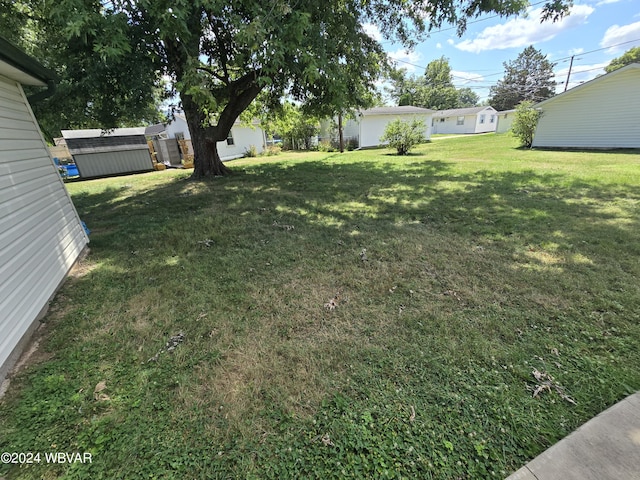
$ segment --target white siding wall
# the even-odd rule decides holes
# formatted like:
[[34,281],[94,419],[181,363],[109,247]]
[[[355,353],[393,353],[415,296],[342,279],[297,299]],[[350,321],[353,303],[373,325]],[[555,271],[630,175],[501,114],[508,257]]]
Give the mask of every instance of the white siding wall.
[[191,140],[190,134],[186,120],[180,117],[176,116],[172,122],[166,126],[166,132],[169,138],[175,138],[177,133],[182,133],[185,140]]
[[515,110],[510,112],[502,112],[497,115],[497,122],[496,133],[505,133],[510,130],[513,121],[515,117]]
[[640,68],[633,68],[595,81],[575,91],[571,91],[542,106],[543,115],[539,121],[533,142],[534,147],[616,148],[640,148]]
[[416,119],[424,121],[425,127],[425,135],[428,140],[431,134],[431,116],[419,114],[405,114],[401,116],[393,115],[369,115],[361,117],[360,126],[360,147],[371,147],[381,145],[380,138],[383,136],[385,129],[390,122],[399,119],[410,122]]
[[217,147],[221,160],[227,160],[242,157],[251,146],[255,146],[258,154],[263,153],[265,140],[262,128],[258,127],[254,128],[237,125],[232,128],[231,132],[233,137],[234,145],[228,145],[226,141],[218,142]]
[[10,80],[0,76],[0,379],[6,373],[9,357],[44,309],[88,241],[74,207],[55,167],[20,85]]
[[433,133],[442,134],[468,134],[475,133],[475,127],[477,119],[475,115],[464,116],[464,125],[457,125],[457,116],[449,117],[444,117],[444,122],[440,121],[442,117],[433,117]]
[[[476,121],[474,133],[483,133],[492,132],[496,130],[497,122],[496,116],[496,112],[488,110],[479,113],[476,118]],[[483,114],[484,116],[484,123],[481,123]]]
[[[256,147],[257,153],[263,153],[265,140],[263,130],[259,127],[252,128],[243,126],[236,124],[231,131],[234,141],[234,145],[228,145],[226,141],[218,142],[217,144],[219,156],[223,160],[227,160],[244,156],[245,151],[249,149],[252,145]],[[191,140],[189,129],[186,121],[180,117],[176,117],[175,120],[166,127],[166,131],[169,138],[174,138],[177,133],[183,133],[185,139]]]
[[[343,136],[345,139],[350,138],[354,138],[358,139],[360,134],[360,124],[357,120],[350,118],[343,122]],[[335,122],[337,126],[337,118]]]

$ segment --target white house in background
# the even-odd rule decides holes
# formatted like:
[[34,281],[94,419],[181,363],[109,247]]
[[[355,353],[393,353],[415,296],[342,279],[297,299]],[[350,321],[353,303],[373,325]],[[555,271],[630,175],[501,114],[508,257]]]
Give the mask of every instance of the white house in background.
[[497,112],[497,120],[496,133],[505,133],[510,131],[512,123],[515,117],[515,109],[511,109],[513,110],[508,110]]
[[435,111],[433,114],[432,125],[432,134],[472,134],[492,132],[496,131],[497,119],[497,111],[492,107],[486,106],[484,107],[473,107]]
[[[243,125],[238,119],[232,128],[226,141],[217,142],[217,147],[220,158],[224,161],[242,157],[253,146],[258,154],[262,153],[266,144],[266,137],[264,132],[257,122],[250,126]],[[178,140],[190,140],[191,138],[186,119],[184,114],[176,114],[174,120],[166,125],[165,131],[168,138],[175,138]]]
[[634,63],[584,83],[536,105],[542,114],[537,126],[532,145],[534,147],[584,148],[640,148],[640,63]]
[[46,145],[21,85],[49,86],[51,92],[54,85],[55,75],[4,39],[0,38],[0,383],[17,360],[26,343],[46,311],[49,302],[86,246],[89,240]]
[[343,126],[343,135],[345,139],[357,139],[360,148],[376,147],[383,144],[380,140],[388,124],[397,119],[405,121],[422,120],[425,125],[425,129],[424,134],[428,141],[431,134],[431,128],[430,130],[432,110],[411,106],[396,106],[394,107],[377,107],[361,111],[357,114],[355,119],[348,119]]

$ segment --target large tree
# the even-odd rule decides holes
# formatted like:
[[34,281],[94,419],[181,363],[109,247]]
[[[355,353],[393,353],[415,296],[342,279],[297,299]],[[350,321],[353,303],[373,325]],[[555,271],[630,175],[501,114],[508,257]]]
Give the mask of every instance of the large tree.
[[[179,94],[191,133],[195,154],[195,177],[218,175],[228,172],[218,156],[216,142],[226,139],[234,122],[261,92],[266,93],[266,106],[275,105],[285,94],[317,114],[332,114],[364,103],[387,61],[381,43],[368,36],[363,26],[368,23],[375,24],[386,39],[397,41],[408,47],[422,34],[445,23],[456,24],[460,33],[464,30],[467,18],[493,12],[503,15],[520,14],[528,5],[527,0],[430,0],[412,2],[405,0],[328,0],[324,1],[252,0],[61,0],[54,2],[38,0],[2,0],[9,11],[24,14],[35,35],[32,41],[38,44],[43,55],[50,49],[47,43],[58,36],[54,47],[60,56],[78,50],[80,54],[68,56],[69,61],[58,69],[70,83],[81,81],[85,74],[94,79],[97,93],[108,101],[108,89],[97,91],[104,86],[116,89],[113,101],[98,102],[102,108],[95,118],[106,117],[113,125],[124,116],[129,102],[150,103],[164,75]],[[567,13],[567,4],[562,0],[549,0],[542,17],[555,19]],[[93,110],[97,103],[80,98],[78,105],[58,104],[59,109]],[[133,79],[150,87],[128,92]],[[93,63],[97,58],[104,70],[95,71]]]
[[27,88],[27,94],[34,94],[38,100],[31,102],[44,134],[49,140],[60,135],[60,129],[136,126],[143,122],[154,123],[162,119],[159,106],[168,93],[162,86],[162,64],[157,55],[150,55],[144,29],[131,24],[127,16],[95,11],[80,3],[74,6],[68,1],[53,2],[0,0],[0,34],[26,51],[58,74],[60,80],[46,92],[36,92],[34,88]]
[[395,70],[389,76],[392,86],[390,92],[391,96],[401,105],[410,105],[439,110],[458,108],[475,105],[480,98],[468,88],[456,89],[453,82],[449,60],[444,57],[431,61],[427,66],[424,75],[417,77],[407,75],[405,70]]
[[615,58],[605,67],[605,71],[609,73],[632,63],[640,63],[640,47],[633,47],[625,52],[622,56]]
[[536,103],[551,97],[555,94],[555,87],[553,69],[555,64],[547,60],[546,56],[531,45],[523,50],[514,61],[504,62],[505,74],[503,79],[490,89],[491,94],[490,105],[499,111],[512,109],[522,101],[530,101]]

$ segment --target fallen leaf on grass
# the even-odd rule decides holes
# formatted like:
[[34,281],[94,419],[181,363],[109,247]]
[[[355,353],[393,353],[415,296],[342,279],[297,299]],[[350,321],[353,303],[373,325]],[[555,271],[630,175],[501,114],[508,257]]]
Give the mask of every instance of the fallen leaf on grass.
[[337,306],[337,298],[335,297],[331,299],[326,303],[324,305],[325,308],[330,311],[335,310],[335,309]]
[[328,302],[324,304],[324,308],[330,311],[331,311],[335,310],[338,305],[338,300],[340,295],[340,291],[338,291]]
[[328,434],[325,434],[321,439],[322,443],[326,446],[334,446],[334,445],[330,438]]
[[109,396],[101,392],[106,389],[106,381],[101,381],[95,386],[94,391],[94,399],[97,401],[106,401],[111,400]]
[[213,244],[213,240],[209,239],[206,239],[202,241],[198,241],[197,243],[206,246],[204,247],[209,247]]
[[443,292],[443,295],[450,296],[451,296],[460,301],[460,298],[457,292],[453,290],[447,290]]
[[290,231],[294,229],[295,227],[292,225],[280,224],[276,221],[274,221],[272,225],[275,227],[281,228],[286,231]]
[[410,423],[415,421],[416,414],[414,406],[410,406],[411,414],[409,418]]

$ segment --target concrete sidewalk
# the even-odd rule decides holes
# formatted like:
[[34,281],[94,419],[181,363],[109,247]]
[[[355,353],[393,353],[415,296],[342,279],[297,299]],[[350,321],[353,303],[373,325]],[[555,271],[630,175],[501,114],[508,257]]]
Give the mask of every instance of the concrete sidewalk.
[[507,478],[511,480],[640,480],[640,391],[619,402],[586,423]]

